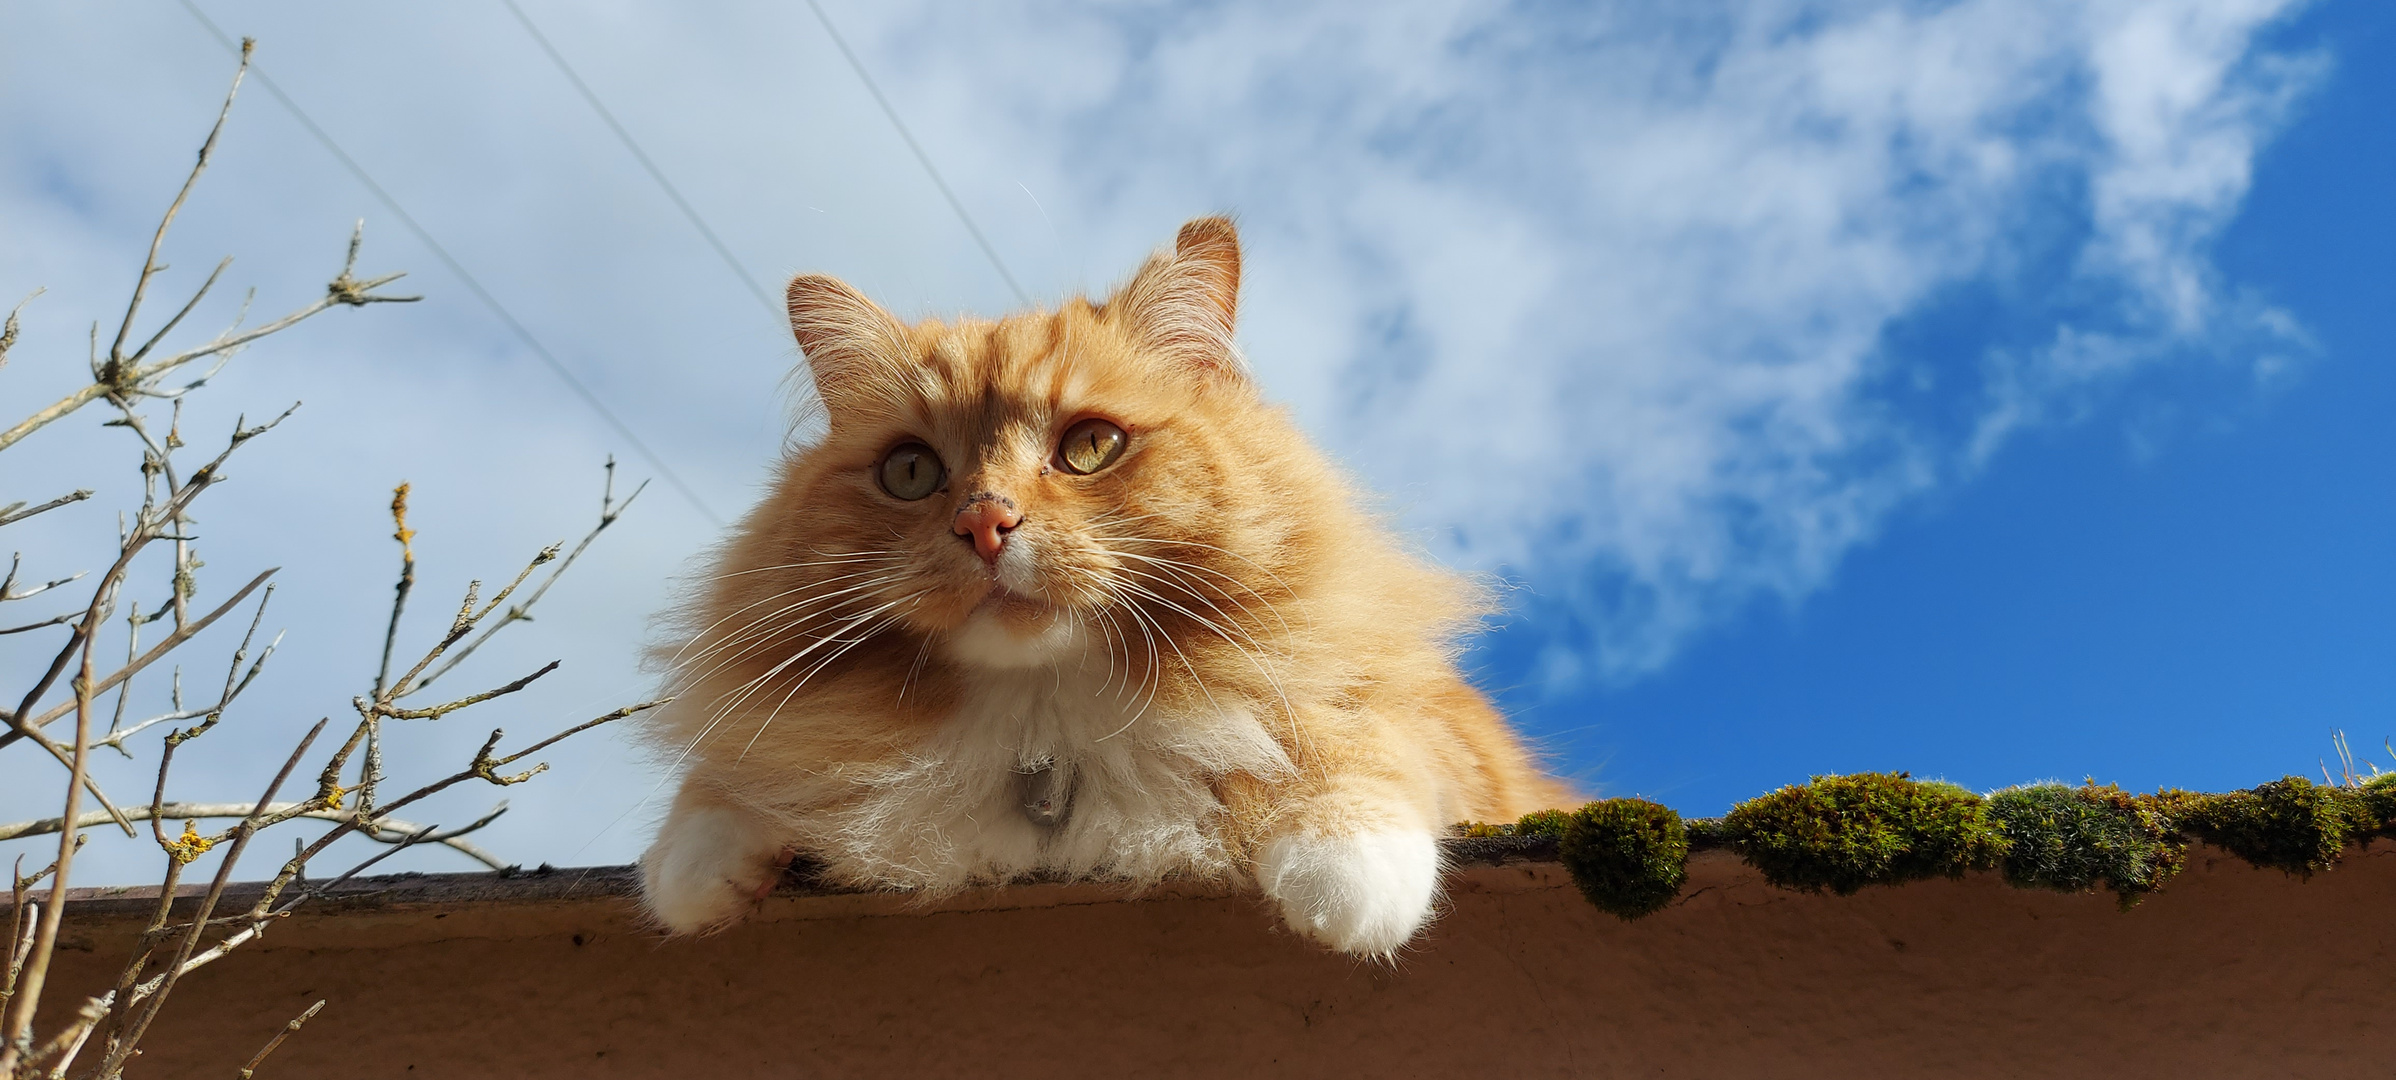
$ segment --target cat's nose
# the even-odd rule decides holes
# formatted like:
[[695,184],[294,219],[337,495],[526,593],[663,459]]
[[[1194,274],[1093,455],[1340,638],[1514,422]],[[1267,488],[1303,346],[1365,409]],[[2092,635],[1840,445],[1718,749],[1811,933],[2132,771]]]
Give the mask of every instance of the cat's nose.
[[971,540],[978,555],[987,563],[994,565],[1002,550],[1007,536],[1021,523],[1022,516],[1009,499],[991,492],[981,492],[972,496],[956,516],[953,526],[953,533]]

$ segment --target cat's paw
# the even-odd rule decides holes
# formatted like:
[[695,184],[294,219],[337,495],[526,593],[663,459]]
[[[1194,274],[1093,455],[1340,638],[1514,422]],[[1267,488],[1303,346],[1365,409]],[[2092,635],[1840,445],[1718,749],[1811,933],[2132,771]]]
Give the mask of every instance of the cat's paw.
[[1388,830],[1333,837],[1285,835],[1265,843],[1255,862],[1258,879],[1265,894],[1277,902],[1287,923],[1294,929],[1340,951],[1357,955],[1389,957],[1429,920],[1433,911],[1441,871],[1437,840],[1426,831]]
[[641,860],[644,904],[656,921],[675,934],[694,933],[720,927],[737,919],[770,890],[789,860],[788,853],[751,817],[719,806],[675,810]]

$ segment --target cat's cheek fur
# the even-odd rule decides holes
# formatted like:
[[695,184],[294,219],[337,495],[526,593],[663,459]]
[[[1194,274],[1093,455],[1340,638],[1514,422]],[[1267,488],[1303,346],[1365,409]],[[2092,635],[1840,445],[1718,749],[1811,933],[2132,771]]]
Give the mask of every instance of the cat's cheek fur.
[[1277,903],[1289,927],[1340,951],[1361,956],[1389,957],[1432,918],[1441,872],[1437,840],[1430,833],[1408,829],[1385,829],[1340,836],[1285,835],[1270,840],[1260,849],[1254,862],[1259,885]]
[[690,934],[717,928],[736,920],[771,883],[779,868],[782,845],[758,818],[723,806],[677,806],[641,860],[644,902],[653,919],[675,934]]

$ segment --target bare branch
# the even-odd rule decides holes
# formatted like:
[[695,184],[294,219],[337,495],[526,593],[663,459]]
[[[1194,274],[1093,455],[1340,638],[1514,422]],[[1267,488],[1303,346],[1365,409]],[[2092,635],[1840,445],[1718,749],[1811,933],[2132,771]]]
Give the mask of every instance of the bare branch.
[[496,728],[465,770],[429,784],[391,803],[387,809],[395,811],[470,778],[480,778],[499,786],[508,786],[525,781],[547,769],[546,763],[538,763],[533,769],[511,776],[499,774],[497,769],[513,763],[571,736],[669,703],[673,699],[665,698],[617,709],[542,740],[523,750],[503,758],[491,758],[490,753],[504,733]]
[[38,288],[13,307],[0,326],[0,368],[5,366],[8,352],[18,339],[19,329],[19,315],[24,307],[47,290]]
[[501,621],[488,627],[473,640],[400,696],[405,696],[423,690],[467,658],[499,632],[515,622],[531,620],[531,609],[572,565],[582,552],[630,506],[648,485],[645,480],[619,504],[613,499],[612,490],[615,463],[611,455],[604,464],[605,478],[601,514],[598,522],[525,600],[508,608]]
[[[399,708],[394,701],[448,674],[500,629],[531,618],[532,608],[640,493],[617,502],[610,459],[598,522],[560,563],[558,546],[546,548],[486,602],[473,584],[440,640],[394,682],[392,658],[415,571],[403,487],[394,495],[394,523],[404,562],[373,693],[361,700],[357,727],[323,766],[314,795],[299,801],[274,801],[330,722],[321,720],[307,732],[257,801],[250,803],[169,802],[165,796],[179,746],[218,725],[277,649],[280,635],[250,658],[272,591],[270,569],[204,615],[192,611],[200,566],[190,510],[238,448],[282,419],[252,428],[241,421],[220,453],[188,475],[181,462],[180,397],[203,384],[247,345],[333,307],[415,300],[377,292],[402,275],[357,276],[363,222],[353,228],[342,266],[319,297],[261,325],[248,325],[249,299],[229,325],[193,348],[168,347],[222,280],[231,261],[220,261],[161,325],[145,326],[148,291],[164,274],[164,242],[212,158],[249,65],[252,44],[244,41],[240,68],[192,168],[157,225],[134,288],[106,349],[92,323],[88,385],[0,432],[0,451],[96,400],[117,412],[105,424],[130,431],[142,445],[140,505],[118,513],[118,548],[79,614],[10,620],[0,636],[61,628],[64,641],[10,710],[0,709],[0,745],[30,741],[68,768],[64,804],[57,818],[0,825],[0,840],[58,834],[59,857],[29,877],[11,870],[11,909],[0,944],[9,971],[0,986],[0,1078],[62,1077],[71,1069],[114,1080],[134,1056],[180,978],[266,933],[273,921],[411,846],[441,844],[499,870],[507,865],[463,838],[492,824],[506,804],[461,827],[418,826],[392,813],[470,779],[502,786],[528,781],[545,763],[511,774],[504,769],[573,735],[662,704],[655,702],[618,709],[502,757],[496,729],[460,770],[377,807],[382,774],[381,723],[391,719],[433,719],[522,690],[558,667],[554,662],[500,687],[420,709]],[[72,860],[94,827],[113,820],[131,836],[138,820],[148,820],[166,864],[153,912],[110,990],[37,1034],[34,1021],[59,935]],[[188,702],[177,663],[168,690],[169,708],[143,720],[128,719],[134,680],[265,588],[213,703]],[[90,754],[103,745],[130,756],[129,741],[154,727],[188,723],[164,736],[152,801],[129,814],[108,797],[91,775]],[[296,838],[292,856],[243,913],[216,914],[248,843],[263,829],[302,818],[330,827]],[[153,608],[129,599],[136,560],[157,540],[172,545],[170,594]],[[309,880],[309,861],[351,834],[382,847],[323,886]],[[220,857],[195,912],[176,902],[186,869],[210,851]],[[20,589],[21,560],[13,558],[0,582],[0,602],[27,599],[84,575]],[[241,1070],[245,1078],[323,1006],[322,1001],[287,1023]],[[1,526],[91,497],[80,491],[36,506],[0,504]],[[0,322],[0,364],[19,337],[14,311]],[[172,416],[162,431],[140,410],[157,399],[171,402]],[[75,1058],[89,1044],[104,1048],[104,1062],[78,1067]],[[352,758],[363,749],[356,790],[341,787]],[[44,731],[73,712],[73,740]],[[104,640],[121,664],[104,674],[98,656]],[[123,642],[107,636],[120,613],[127,624]],[[228,820],[230,828],[203,834],[200,822]],[[154,644],[146,627],[172,619]],[[162,826],[175,818],[184,822],[179,838]],[[535,570],[558,562],[536,585]],[[48,698],[70,689],[67,703]]]
[[218,116],[198,153],[193,169],[163,216],[153,238],[147,257],[110,352],[110,368],[120,367],[124,360],[123,346],[144,299],[151,278],[164,268],[158,263],[159,253],[167,234],[184,203],[211,161],[217,142],[248,70],[255,42],[245,39],[236,72]]
[[221,276],[222,272],[231,265],[233,259],[229,256],[221,260],[181,309],[127,359],[135,363],[145,356],[197,306]]
[[519,691],[560,666],[560,661],[553,660],[538,670],[497,688],[450,702],[421,709],[402,709],[391,705],[368,702],[361,698],[358,703],[360,707],[380,715],[396,719],[437,719],[451,712]]
[[166,535],[158,530],[163,525],[181,521],[190,503],[221,478],[221,465],[247,441],[271,429],[297,409],[296,405],[271,421],[255,428],[246,428],[238,421],[225,449],[184,483],[163,506],[154,506],[146,497],[137,527],[125,535],[118,558],[100,580],[87,611],[52,664],[12,714],[11,724],[18,732],[0,736],[0,748],[63,713],[55,709],[43,720],[29,725],[24,718],[58,678],[68,662],[94,634],[134,558],[154,539]]
[[12,929],[4,979],[0,979],[0,1004],[4,1004],[14,993],[17,980],[26,959],[34,944],[35,923],[38,919],[38,901],[27,900],[22,894],[28,886],[20,881],[13,890],[16,894],[12,908],[12,923],[22,923],[21,931]]
[[240,1080],[252,1080],[257,1067],[290,1036],[298,1032],[306,1021],[318,1013],[327,1003],[321,998],[298,1016],[291,1020],[282,1031],[278,1032],[239,1072]]
[[[126,816],[105,793],[94,778],[84,775],[81,785],[102,807],[112,820],[116,821],[128,836],[135,835]],[[21,728],[16,733],[30,738],[62,765],[72,770],[73,753],[71,748],[58,742],[37,730]]]
[[376,696],[377,702],[385,704],[410,692],[420,674],[470,632],[500,604],[504,602],[537,568],[558,558],[559,545],[552,545],[540,551],[512,581],[478,609],[479,580],[470,582],[461,606],[445,636],[399,680]]
[[247,844],[257,831],[257,823],[274,796],[324,729],[325,722],[320,720],[302,739],[262,794],[251,813],[235,831],[231,847],[220,861],[215,874],[156,996],[128,1025],[100,1071],[104,1076],[113,1073],[123,1065],[123,1057],[143,1035],[181,972],[182,964],[189,959]]
[[[136,821],[187,821],[248,818],[255,808],[251,804],[165,802],[128,808],[126,813]],[[490,824],[507,811],[505,802],[470,824],[424,836],[415,842],[441,844],[497,870],[512,865],[482,848],[458,839]],[[312,802],[272,802],[260,815],[260,829],[289,820],[304,819],[351,824],[356,818],[351,811],[324,807]],[[358,834],[385,844],[395,844],[425,828],[406,821],[385,816],[377,819],[371,830],[359,829]],[[60,818],[0,824],[0,841],[51,834],[61,830]],[[109,822],[107,814],[87,813],[76,823],[79,829]]]
[[[79,849],[78,810],[86,786],[90,745],[94,639],[90,634],[100,617],[110,581],[122,574],[127,559],[120,559],[97,591],[76,634],[81,638],[81,670],[75,686],[76,727],[62,820],[68,824],[61,831],[49,904],[36,922],[35,943],[19,976],[22,991],[12,996],[0,1027],[0,1069],[12,1074],[22,1061],[55,947],[68,889],[70,864]],[[97,1003],[97,1012],[87,1005],[85,1031],[106,1012],[107,1003]],[[80,1048],[80,1034],[74,1044]]]
[[[347,269],[329,285],[327,295],[268,323],[243,331],[229,330],[199,346],[146,363],[133,363],[129,358],[113,379],[100,378],[0,433],[0,451],[7,448],[33,432],[72,413],[91,402],[115,395],[168,396],[151,392],[154,384],[166,375],[194,361],[232,352],[250,343],[278,332],[338,305],[359,306],[374,303],[415,301],[418,297],[389,297],[370,291],[405,275],[394,273],[360,282],[350,277]],[[111,374],[102,363],[102,376]]]
[[65,578],[55,579],[22,591],[16,591],[14,587],[21,556],[12,557],[11,570],[5,579],[0,579],[0,601],[13,601],[27,599],[78,580],[85,576],[85,572],[80,571]]
[[[124,681],[168,653],[230,611],[281,568],[277,567],[261,572],[218,607],[171,634],[136,660],[98,681],[93,693],[100,694]],[[34,734],[72,708],[72,704],[62,704],[30,720],[12,721],[15,731],[0,735],[0,749],[20,738]],[[30,708],[38,698],[30,694],[20,711]],[[36,688],[36,693],[46,691],[49,679]]]
[[52,1070],[52,1077],[60,1077],[100,1020],[106,1016],[116,996],[112,991],[87,1000],[78,1011],[74,1020],[41,1046],[26,1054],[16,1066],[21,1075],[57,1056],[61,1057],[61,1064]]
[[381,661],[373,688],[373,695],[380,699],[388,683],[388,675],[405,604],[413,588],[415,577],[415,564],[411,541],[415,533],[406,523],[407,499],[412,486],[404,481],[395,488],[390,508],[395,527],[394,537],[402,546],[403,563],[387,628]]
[[242,664],[275,588],[269,585],[228,665],[225,686],[216,702],[194,708],[181,707],[180,668],[177,669],[174,696],[176,710],[140,721],[129,727],[116,728],[93,744],[111,748],[128,757],[132,757],[124,742],[143,731],[160,724],[200,718],[204,721],[190,731],[177,733],[171,743],[187,741],[214,727],[224,712],[258,676],[281,642],[282,634],[278,633],[244,674]]
[[26,505],[22,502],[12,503],[0,508],[0,526],[8,525],[65,505],[89,499],[94,493],[88,489],[80,489],[28,509],[21,509]]
[[80,611],[69,611],[41,621],[10,627],[0,627],[0,636],[26,632],[70,622]]

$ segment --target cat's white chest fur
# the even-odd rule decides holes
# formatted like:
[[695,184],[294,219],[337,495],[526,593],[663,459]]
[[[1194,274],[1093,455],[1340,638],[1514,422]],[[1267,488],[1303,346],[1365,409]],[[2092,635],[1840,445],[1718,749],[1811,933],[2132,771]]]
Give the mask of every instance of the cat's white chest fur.
[[977,618],[945,644],[951,657],[979,670],[953,712],[897,761],[845,768],[830,804],[801,824],[805,847],[819,853],[836,879],[939,890],[1042,874],[1152,882],[1172,874],[1219,876],[1234,868],[1221,838],[1225,815],[1211,782],[1230,773],[1284,776],[1293,766],[1256,716],[1234,706],[1168,716],[1152,706],[1147,693],[1072,625],[1021,639]]
[[[651,910],[679,930],[719,924],[771,883],[758,859],[788,839],[821,860],[827,877],[855,885],[908,887],[935,892],[1044,874],[1150,883],[1174,874],[1217,878],[1240,871],[1222,835],[1227,816],[1212,781],[1237,772],[1275,780],[1295,771],[1289,757],[1256,716],[1235,706],[1167,715],[1154,709],[1147,695],[1072,625],[1021,639],[994,625],[970,623],[947,643],[950,657],[980,670],[954,711],[904,754],[881,762],[844,762],[801,781],[803,805],[768,813],[774,824],[719,809],[675,815],[643,861]],[[1431,915],[1438,887],[1439,857],[1434,836],[1419,828],[1389,828],[1329,836],[1293,833],[1267,841],[1248,868],[1293,928],[1346,952],[1386,956],[1410,938]]]

